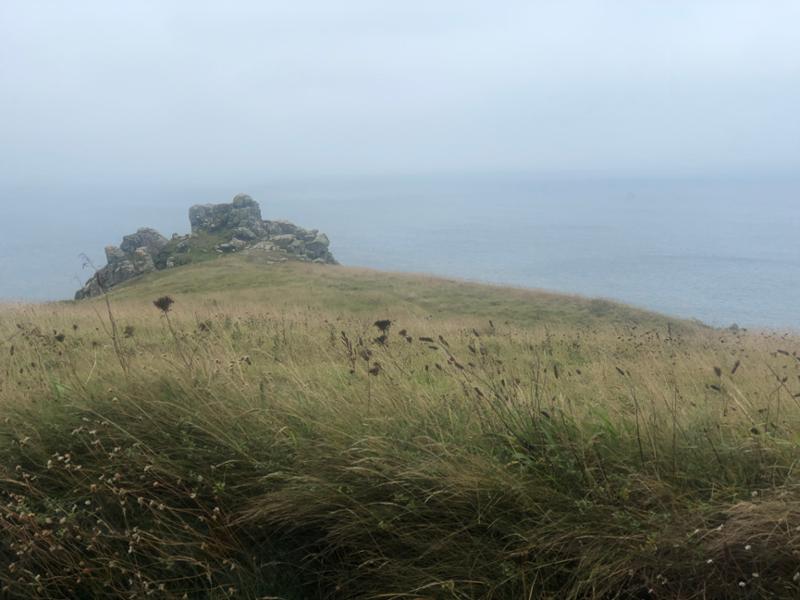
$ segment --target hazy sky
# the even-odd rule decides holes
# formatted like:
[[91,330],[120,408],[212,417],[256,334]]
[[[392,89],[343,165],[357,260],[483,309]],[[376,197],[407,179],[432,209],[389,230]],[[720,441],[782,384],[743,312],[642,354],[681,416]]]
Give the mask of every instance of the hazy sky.
[[124,182],[137,180],[203,183],[288,176],[456,171],[596,172],[626,174],[672,173],[791,172],[800,169],[800,1],[612,0],[599,1],[343,0],[239,1],[159,0],[1,0],[0,5],[0,183]]

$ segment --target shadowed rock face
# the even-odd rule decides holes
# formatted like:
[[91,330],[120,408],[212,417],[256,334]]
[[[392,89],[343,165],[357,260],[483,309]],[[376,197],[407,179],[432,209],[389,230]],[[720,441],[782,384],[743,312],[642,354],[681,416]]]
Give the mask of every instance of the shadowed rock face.
[[307,230],[286,221],[274,221],[262,220],[260,205],[247,194],[237,194],[231,203],[195,205],[190,208],[189,217],[192,233],[187,236],[174,235],[172,242],[153,229],[144,227],[132,234],[125,236],[120,246],[107,246],[106,251],[107,265],[98,270],[75,295],[76,300],[99,295],[121,283],[146,273],[186,263],[185,256],[191,250],[193,238],[202,235],[210,235],[222,240],[214,249],[221,254],[248,251],[261,251],[282,252],[299,260],[318,263],[337,264],[329,249],[329,238],[316,230]]

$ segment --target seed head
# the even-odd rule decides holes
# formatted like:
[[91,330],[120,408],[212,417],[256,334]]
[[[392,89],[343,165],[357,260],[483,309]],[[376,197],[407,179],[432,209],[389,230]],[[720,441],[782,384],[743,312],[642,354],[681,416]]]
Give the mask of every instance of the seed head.
[[154,306],[167,315],[175,301],[169,296],[164,296],[157,299],[153,302]]
[[388,319],[382,319],[384,320],[379,320],[374,323],[374,326],[380,330],[384,334],[388,331],[392,323],[392,321]]

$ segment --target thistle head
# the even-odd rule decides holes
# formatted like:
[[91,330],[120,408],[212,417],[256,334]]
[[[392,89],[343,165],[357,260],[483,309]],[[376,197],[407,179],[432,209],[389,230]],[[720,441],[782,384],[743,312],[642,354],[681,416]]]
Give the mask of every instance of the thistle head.
[[154,306],[167,315],[175,301],[169,296],[162,296],[153,302]]

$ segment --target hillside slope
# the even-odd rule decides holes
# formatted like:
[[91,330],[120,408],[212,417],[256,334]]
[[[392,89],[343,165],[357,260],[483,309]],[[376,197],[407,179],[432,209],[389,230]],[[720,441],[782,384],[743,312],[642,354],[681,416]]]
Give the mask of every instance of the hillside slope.
[[0,308],[0,583],[9,598],[644,598],[793,598],[800,594],[800,488],[797,476],[800,378],[797,337],[772,333],[721,331],[609,302],[424,277],[270,259],[256,252],[148,274],[117,288],[104,300]]
[[365,317],[398,314],[437,319],[456,317],[490,318],[498,322],[508,320],[518,327],[544,323],[583,325],[611,324],[667,327],[668,323],[678,328],[693,329],[698,325],[632,307],[616,302],[528,289],[496,286],[431,276],[384,272],[366,269],[321,265],[291,261],[281,263],[270,253],[255,252],[243,255],[233,255],[173,270],[150,274],[119,288],[111,294],[117,300],[148,300],[157,295],[170,294],[194,300],[225,297],[239,301],[259,302],[274,309],[292,307],[309,307]]

